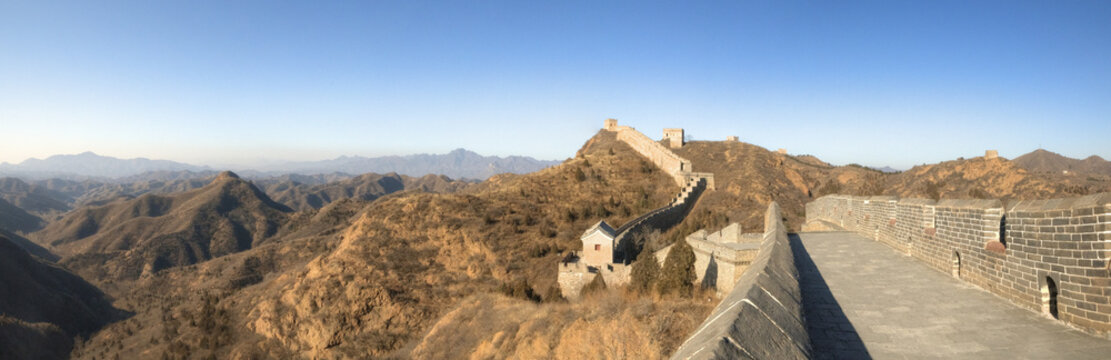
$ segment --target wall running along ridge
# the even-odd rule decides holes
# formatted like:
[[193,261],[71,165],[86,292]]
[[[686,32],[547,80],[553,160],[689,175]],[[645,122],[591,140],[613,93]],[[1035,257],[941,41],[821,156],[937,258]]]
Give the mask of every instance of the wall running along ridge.
[[778,204],[774,202],[769,205],[765,218],[765,230],[760,248],[755,259],[738,281],[727,297],[723,299],[706,320],[683,344],[671,359],[733,359],[742,358],[765,359],[809,359],[813,354],[804,320],[797,269]]
[[[616,131],[618,140],[626,143],[643,156],[651,161],[658,167],[673,177],[677,184],[682,186],[689,182],[689,176],[691,176],[691,161],[682,158],[664,146],[629,126],[615,126],[607,131]],[[700,175],[704,175],[707,173],[696,173]]]
[[632,253],[634,244],[631,239],[636,234],[658,230],[662,232],[680,223],[689,212],[701,194],[707,189],[705,179],[692,179],[692,181],[684,186],[680,194],[667,205],[649,212],[633,220],[627,222],[616,230],[615,244],[621,255],[618,257],[628,263],[633,260],[623,255]]
[[614,239],[616,253],[614,257],[617,262],[596,267],[587,265],[580,260],[572,262],[560,262],[558,266],[558,275],[557,279],[563,296],[569,299],[575,299],[580,296],[582,287],[592,281],[594,277],[600,274],[608,286],[624,285],[630,280],[631,266],[627,264],[633,261],[626,254],[630,254],[633,250],[632,234],[648,231],[657,230],[665,231],[683,220],[700,195],[706,188],[706,183],[704,179],[698,179],[687,184],[677,196],[667,205],[649,212],[637,218],[627,222],[616,230],[616,235]]
[[917,258],[934,268],[980,287],[1021,307],[1051,316],[1052,293],[1056,290],[1056,317],[1068,324],[1098,335],[1108,336],[1111,332],[1111,275],[1109,269],[1111,254],[1111,192],[1087,196],[1061,199],[1020,201],[1005,206],[998,200],[948,200],[898,199],[891,197],[860,197],[837,195],[824,196],[806,205],[807,222],[842,228],[881,242]]
[[629,282],[631,269],[629,263],[633,260],[626,254],[632,254],[636,249],[632,239],[635,234],[656,230],[665,231],[681,222],[705,190],[713,188],[713,174],[690,172],[690,162],[680,157],[662,145],[652,140],[632,127],[618,126],[616,120],[606,119],[604,130],[617,132],[617,138],[633,147],[636,151],[673,177],[682,187],[681,192],[667,205],[644,214],[628,222],[616,229],[614,263],[597,266],[588,266],[580,260],[559,262],[557,280],[564,298],[573,299],[580,297],[582,288],[600,274],[608,286],[624,285]]

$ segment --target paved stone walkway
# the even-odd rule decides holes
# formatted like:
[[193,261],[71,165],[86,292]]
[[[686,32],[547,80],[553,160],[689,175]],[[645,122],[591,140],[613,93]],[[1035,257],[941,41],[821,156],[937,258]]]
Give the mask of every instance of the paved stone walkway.
[[1111,359],[1111,340],[1091,336],[1033,312],[1019,308],[993,295],[933,269],[882,244],[855,234],[843,233],[804,233],[792,236],[791,241],[800,273],[804,306],[815,354],[819,358],[857,359],[862,358],[891,359],[943,358],[998,359]]

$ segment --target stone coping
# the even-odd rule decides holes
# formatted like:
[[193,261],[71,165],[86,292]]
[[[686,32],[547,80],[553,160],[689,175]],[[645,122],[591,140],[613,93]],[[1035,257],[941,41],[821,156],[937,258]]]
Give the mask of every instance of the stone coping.
[[794,263],[794,258],[778,204],[772,201],[765,216],[766,228],[755,259],[741,276],[736,285],[700,326],[677,350],[671,359],[730,359],[743,358],[766,359],[807,359],[812,357],[811,344],[802,313],[801,291],[798,281],[798,271]]
[[1008,211],[1036,211],[1059,210],[1089,208],[1101,206],[1111,206],[1111,192],[1077,197],[1042,200],[1023,200],[1010,203],[1008,207]]

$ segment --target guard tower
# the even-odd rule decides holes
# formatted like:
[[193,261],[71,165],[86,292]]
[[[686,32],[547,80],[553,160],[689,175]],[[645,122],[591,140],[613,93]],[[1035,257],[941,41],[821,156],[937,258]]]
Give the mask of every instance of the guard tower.
[[663,131],[664,140],[668,140],[670,148],[681,148],[684,144],[684,129],[680,128],[664,128]]
[[604,121],[604,130],[612,131],[616,129],[618,125],[618,119],[609,118]]
[[998,151],[996,150],[986,150],[985,155],[985,159],[994,159],[998,158]]

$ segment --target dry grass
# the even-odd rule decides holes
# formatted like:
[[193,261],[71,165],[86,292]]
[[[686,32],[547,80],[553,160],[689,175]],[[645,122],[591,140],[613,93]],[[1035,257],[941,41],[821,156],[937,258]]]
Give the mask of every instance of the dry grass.
[[417,358],[526,359],[666,359],[705,318],[716,304],[716,299],[706,298],[706,294],[692,299],[638,297],[627,293],[622,289],[607,289],[586,297],[578,303],[538,304],[493,294],[478,294],[463,299],[424,334],[410,352],[399,356]]

